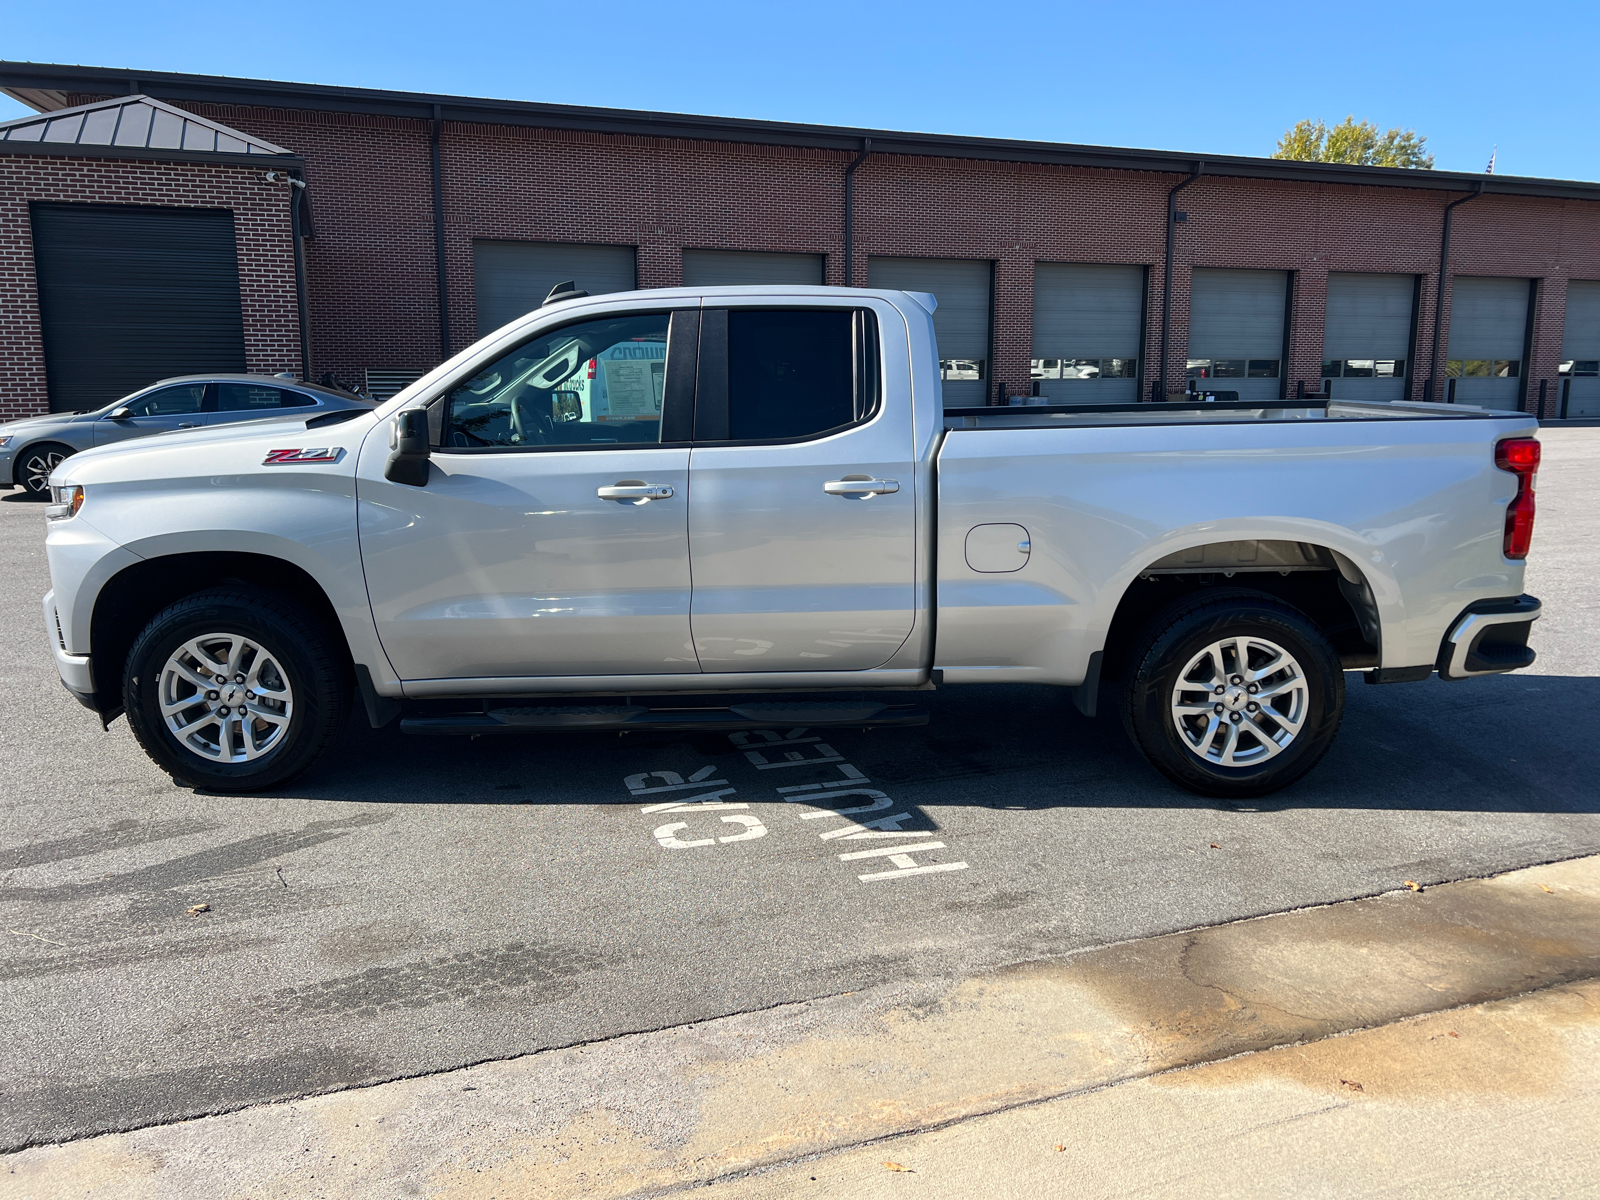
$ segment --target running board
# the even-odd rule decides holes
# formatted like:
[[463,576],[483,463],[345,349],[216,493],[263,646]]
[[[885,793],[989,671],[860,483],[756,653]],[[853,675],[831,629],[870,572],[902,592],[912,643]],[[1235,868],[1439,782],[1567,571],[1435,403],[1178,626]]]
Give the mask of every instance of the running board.
[[732,731],[788,727],[907,727],[928,724],[927,710],[913,705],[892,705],[870,702],[846,703],[774,703],[741,704],[714,708],[655,708],[632,706],[505,707],[474,713],[403,717],[399,726],[404,733],[427,735],[473,735],[555,730]]

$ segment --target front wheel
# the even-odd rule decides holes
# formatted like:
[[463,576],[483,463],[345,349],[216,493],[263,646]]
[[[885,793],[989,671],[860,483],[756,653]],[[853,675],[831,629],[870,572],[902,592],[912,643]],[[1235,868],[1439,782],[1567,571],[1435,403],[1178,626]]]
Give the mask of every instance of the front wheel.
[[344,723],[350,694],[341,658],[323,624],[287,598],[250,587],[221,587],[181,599],[157,615],[138,637],[129,653],[124,678],[124,704],[132,730],[145,752],[180,784],[222,792],[255,792],[278,786],[303,773],[325,751]]
[[1343,673],[1336,653],[1324,635],[1303,613],[1267,594],[1242,591],[1194,599],[1166,610],[1147,626],[1138,651],[1124,709],[1125,727],[1134,742],[1161,774],[1190,790],[1209,796],[1243,799],[1261,796],[1291,784],[1311,770],[1331,746],[1341,721],[1344,698]]
[[44,501],[50,498],[49,478],[51,474],[62,461],[74,453],[73,447],[56,443],[39,443],[24,450],[18,459],[15,477],[16,483],[23,488],[30,499]]

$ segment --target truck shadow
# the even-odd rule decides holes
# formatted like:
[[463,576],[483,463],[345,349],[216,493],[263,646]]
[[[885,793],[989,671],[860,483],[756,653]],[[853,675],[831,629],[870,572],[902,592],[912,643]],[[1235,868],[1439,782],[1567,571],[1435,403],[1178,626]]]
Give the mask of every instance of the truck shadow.
[[[1160,777],[1126,739],[1115,711],[1084,719],[1064,691],[1025,684],[954,688],[925,696],[931,724],[909,729],[810,731],[904,807],[968,806],[1008,810],[1205,808],[1267,812],[1314,809],[1582,814],[1600,812],[1600,678],[1518,674],[1474,681],[1369,687],[1351,674],[1345,723],[1329,755],[1299,784],[1254,802],[1230,803],[1193,795]],[[626,776],[659,769],[689,774],[707,764],[750,800],[776,800],[776,783],[806,783],[807,773],[758,774],[726,734],[525,733],[472,739],[408,737],[393,727],[375,732],[358,719],[324,767],[290,787],[307,798],[366,803],[601,805],[638,803],[622,783]]]

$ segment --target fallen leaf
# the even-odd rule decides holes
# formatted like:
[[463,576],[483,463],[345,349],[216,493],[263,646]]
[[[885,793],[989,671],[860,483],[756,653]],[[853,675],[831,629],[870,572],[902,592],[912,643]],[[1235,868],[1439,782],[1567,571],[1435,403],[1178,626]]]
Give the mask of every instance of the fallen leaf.
[[1221,845],[1214,843],[1209,844],[1210,848],[1216,849],[1220,849]]
[[1067,1146],[1058,1144],[1053,1147],[1054,1151],[1058,1153],[1065,1151],[1066,1147]]
[[188,915],[192,917],[198,916],[202,913],[210,911],[210,905],[207,903],[200,903],[189,907],[186,911]]
[[1421,893],[1423,889],[1422,885],[1415,881],[1407,879],[1404,883],[1404,887],[1415,892]]
[[912,1169],[898,1163],[890,1161],[884,1161],[883,1166],[888,1170],[897,1172],[914,1173]]
[[1549,894],[1554,894],[1554,889],[1548,886],[1539,883],[1541,890]]
[[1351,1090],[1358,1092],[1364,1092],[1364,1088],[1362,1084],[1356,1081],[1341,1078],[1340,1083]]
[[1460,1033],[1453,1031],[1448,1031],[1446,1036],[1453,1038],[1460,1038]]

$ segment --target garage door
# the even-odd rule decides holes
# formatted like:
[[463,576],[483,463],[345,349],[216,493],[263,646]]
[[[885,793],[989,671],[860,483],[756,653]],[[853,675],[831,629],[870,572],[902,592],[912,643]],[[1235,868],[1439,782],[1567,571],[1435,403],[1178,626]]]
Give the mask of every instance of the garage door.
[[991,262],[976,260],[881,257],[868,258],[868,286],[932,293],[938,300],[934,321],[940,355],[944,405],[948,408],[980,406],[985,403],[989,372]]
[[1336,272],[1328,274],[1322,376],[1332,381],[1333,396],[1355,400],[1399,401],[1405,399],[1417,277],[1413,275]]
[[1521,361],[1527,332],[1530,287],[1528,279],[1458,276],[1453,279],[1449,321],[1445,396],[1453,393],[1455,402],[1502,409],[1516,409],[1520,403],[1523,365]]
[[574,280],[577,287],[593,295],[634,289],[636,282],[634,247],[533,242],[477,240],[473,243],[478,335],[483,336],[539,307],[557,283]]
[[95,408],[163,378],[181,374],[243,371],[246,367],[233,214],[225,210],[117,206],[36,204],[30,209],[49,397],[53,412]]
[[774,284],[823,285],[823,255],[687,249],[683,251],[683,283],[690,287]]
[[1047,263],[1040,262],[1035,271],[1032,377],[1039,385],[1040,395],[1053,403],[1124,403],[1138,400],[1138,361],[1145,288],[1144,267]]
[[1205,382],[1201,386],[1238,392],[1241,400],[1271,400],[1279,398],[1285,335],[1286,272],[1196,268],[1192,273],[1190,325],[1187,378]]
[[1563,417],[1600,417],[1600,281],[1572,280],[1568,285],[1561,368],[1562,381]]

